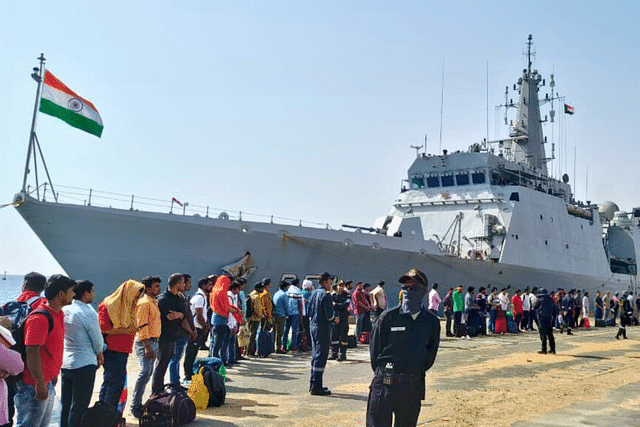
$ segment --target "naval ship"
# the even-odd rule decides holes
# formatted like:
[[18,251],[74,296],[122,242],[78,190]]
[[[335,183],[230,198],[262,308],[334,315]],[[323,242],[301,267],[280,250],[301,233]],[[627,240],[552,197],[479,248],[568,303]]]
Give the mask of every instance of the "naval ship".
[[[406,180],[389,211],[370,227],[344,226],[340,229],[248,220],[222,212],[218,215],[184,215],[135,209],[133,198],[129,210],[91,204],[91,193],[83,204],[46,200],[38,182],[35,188],[25,187],[14,198],[15,208],[71,278],[92,280],[101,299],[126,279],[156,274],[164,278],[175,272],[187,272],[196,278],[225,271],[248,276],[251,284],[263,277],[279,278],[318,274],[326,270],[343,279],[397,284],[397,278],[413,267],[427,273],[430,283],[439,282],[441,290],[455,285],[524,288],[542,287],[587,290],[593,298],[596,290],[635,291],[640,233],[640,207],[627,214],[610,202],[595,204],[575,202],[567,174],[558,179],[550,177],[544,137],[541,106],[550,105],[550,122],[554,120],[553,104],[563,100],[554,92],[555,82],[552,74],[548,86],[538,70],[532,68],[531,35],[526,46],[528,64],[513,87],[519,96],[516,103],[506,101],[504,107],[518,110],[510,124],[508,138],[472,143],[467,151],[431,155],[419,153],[408,170]],[[542,97],[539,92],[547,86],[551,91]]]

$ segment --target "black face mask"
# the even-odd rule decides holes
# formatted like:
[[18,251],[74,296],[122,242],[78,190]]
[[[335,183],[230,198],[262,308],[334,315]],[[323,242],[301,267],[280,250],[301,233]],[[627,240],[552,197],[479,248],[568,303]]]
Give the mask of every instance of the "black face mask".
[[422,306],[422,301],[427,292],[427,288],[422,286],[408,286],[404,285],[406,286],[402,286],[402,299],[401,312],[407,314],[414,314],[420,311]]

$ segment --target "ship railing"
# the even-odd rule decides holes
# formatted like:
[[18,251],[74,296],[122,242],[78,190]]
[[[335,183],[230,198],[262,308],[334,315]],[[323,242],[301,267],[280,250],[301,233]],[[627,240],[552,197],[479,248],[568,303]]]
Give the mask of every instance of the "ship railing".
[[[249,212],[228,210],[216,207],[193,204],[188,202],[176,202],[173,198],[161,199],[96,190],[70,186],[56,185],[56,194],[58,203],[64,203],[105,208],[128,209],[132,211],[140,211],[166,213],[188,216],[195,216],[243,221],[266,222],[275,224],[305,226],[319,228],[333,229],[330,224],[278,216],[253,213]],[[52,198],[51,190],[47,188],[47,182],[37,188],[29,186],[27,188],[27,194],[40,200],[46,202],[48,197]]]

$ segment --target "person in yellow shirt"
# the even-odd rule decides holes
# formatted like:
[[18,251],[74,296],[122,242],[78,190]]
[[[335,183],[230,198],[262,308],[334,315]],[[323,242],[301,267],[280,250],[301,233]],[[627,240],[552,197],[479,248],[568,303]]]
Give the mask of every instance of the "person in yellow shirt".
[[157,276],[148,276],[142,279],[142,283],[145,287],[145,294],[138,300],[136,312],[137,335],[134,347],[140,366],[140,372],[134,389],[131,407],[131,412],[136,418],[140,418],[142,411],[142,396],[149,381],[153,373],[154,365],[158,355],[158,339],[161,333],[161,316],[156,298],[160,294],[161,288],[160,289],[161,278]]
[[261,302],[262,286],[262,282],[257,282],[254,287],[254,291],[249,294],[246,314],[248,318],[248,325],[250,333],[250,340],[247,352],[248,355],[254,356],[256,349],[256,338],[258,329],[264,317],[264,311]]
[[264,314],[262,325],[262,329],[267,330],[271,328],[273,321],[273,304],[271,294],[270,295],[271,279],[269,278],[264,278],[262,281],[262,290],[260,299]]

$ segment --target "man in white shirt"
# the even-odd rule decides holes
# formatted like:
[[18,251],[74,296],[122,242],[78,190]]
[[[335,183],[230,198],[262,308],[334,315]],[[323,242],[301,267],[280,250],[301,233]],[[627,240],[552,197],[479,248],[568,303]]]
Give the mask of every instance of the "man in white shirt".
[[436,317],[438,316],[439,306],[442,301],[437,290],[438,286],[438,283],[433,283],[432,289],[429,293],[428,298],[428,308]]
[[505,288],[503,289],[502,289],[498,297],[501,308],[504,313],[505,313],[510,310],[509,309],[510,301],[509,302],[508,292],[506,288]]
[[186,381],[190,381],[192,374],[193,364],[201,345],[205,343],[210,327],[207,321],[208,299],[208,295],[211,291],[213,284],[210,278],[201,278],[198,282],[198,291],[191,297],[190,302],[191,313],[193,317],[194,325],[198,334],[196,339],[188,342],[184,362],[184,368]]
[[525,330],[529,332],[529,321],[531,314],[531,306],[530,291],[528,287],[526,287],[521,297],[522,301],[523,312],[523,316],[522,321],[520,327]]

